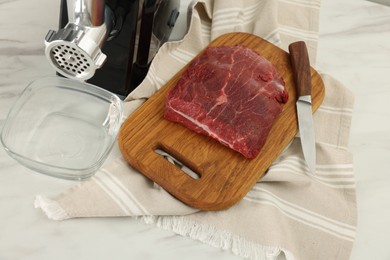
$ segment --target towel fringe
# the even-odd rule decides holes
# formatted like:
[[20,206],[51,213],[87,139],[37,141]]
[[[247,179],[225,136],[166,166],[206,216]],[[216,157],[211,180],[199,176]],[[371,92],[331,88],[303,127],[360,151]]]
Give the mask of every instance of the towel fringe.
[[163,229],[166,230],[172,231],[180,235],[189,237],[195,240],[197,240],[217,248],[225,250],[230,250],[235,254],[241,257],[249,259],[266,260],[276,260],[280,253],[283,252],[287,260],[293,260],[295,259],[291,252],[288,251],[279,247],[266,246],[260,245],[227,231],[219,230],[213,226],[189,220],[182,216],[143,216],[139,217],[147,224],[154,224]]
[[41,208],[48,218],[54,220],[60,220],[69,219],[70,217],[65,211],[56,201],[52,200],[40,195],[37,195],[34,202],[34,207],[37,208]]

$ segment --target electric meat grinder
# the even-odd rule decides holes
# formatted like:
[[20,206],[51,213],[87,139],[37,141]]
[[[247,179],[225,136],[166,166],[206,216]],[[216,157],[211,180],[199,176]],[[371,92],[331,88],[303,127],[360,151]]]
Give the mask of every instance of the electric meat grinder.
[[59,27],[57,31],[49,30],[45,39],[45,55],[58,74],[68,78],[91,83],[123,97],[127,95],[142,82],[146,75],[151,61],[161,45],[167,41],[175,24],[179,11],[180,0],[61,0],[59,22]]

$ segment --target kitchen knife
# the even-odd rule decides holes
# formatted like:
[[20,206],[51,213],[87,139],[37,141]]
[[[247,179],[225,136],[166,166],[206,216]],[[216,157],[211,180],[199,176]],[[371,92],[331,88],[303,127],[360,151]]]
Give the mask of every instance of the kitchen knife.
[[314,131],[312,111],[312,102],[311,92],[312,88],[311,81],[310,63],[305,42],[300,41],[289,44],[290,59],[298,95],[298,99],[296,103],[298,119],[298,123],[303,153],[307,164],[312,174],[315,174],[316,161],[315,135]]

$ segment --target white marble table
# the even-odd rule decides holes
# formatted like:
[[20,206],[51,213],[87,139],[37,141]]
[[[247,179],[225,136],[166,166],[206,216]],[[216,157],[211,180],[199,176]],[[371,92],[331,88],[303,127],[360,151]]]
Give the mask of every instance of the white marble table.
[[[345,84],[355,93],[356,99],[350,142],[350,148],[354,155],[359,216],[358,225],[358,234],[352,254],[352,259],[390,259],[390,248],[387,243],[390,232],[390,177],[388,170],[390,163],[390,110],[387,106],[390,99],[390,83],[387,78],[390,74],[390,8],[361,0],[322,0],[320,36],[316,69],[331,74]],[[48,220],[40,210],[33,209],[33,201],[36,194],[43,193],[47,195],[56,194],[75,183],[45,176],[34,172],[21,166],[0,149],[0,259],[37,259],[41,260],[54,259],[240,259],[232,254],[145,224],[137,220],[125,218],[77,219],[58,222]],[[32,80],[47,75],[52,75],[53,71],[43,56],[43,40],[48,28],[56,28],[59,1],[47,0],[2,0],[0,4],[0,130],[10,107],[26,84]]]

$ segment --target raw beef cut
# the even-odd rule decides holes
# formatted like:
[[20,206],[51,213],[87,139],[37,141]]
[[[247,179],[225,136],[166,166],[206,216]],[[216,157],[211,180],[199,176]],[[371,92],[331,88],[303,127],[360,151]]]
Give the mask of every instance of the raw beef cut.
[[275,120],[282,110],[282,104],[287,102],[288,94],[284,87],[285,83],[272,64],[266,59],[247,47],[239,45],[231,46],[208,47],[203,53],[191,62],[174,87],[169,91],[164,116],[168,120],[180,123],[194,131],[214,138],[223,144],[239,152],[248,158],[254,158],[260,151]]

